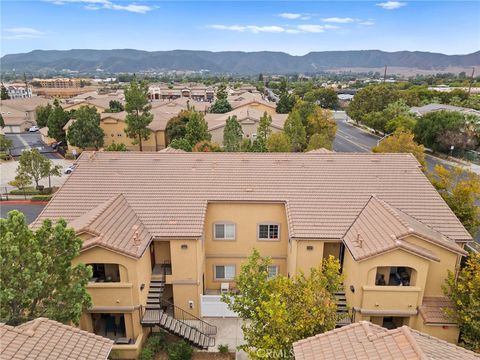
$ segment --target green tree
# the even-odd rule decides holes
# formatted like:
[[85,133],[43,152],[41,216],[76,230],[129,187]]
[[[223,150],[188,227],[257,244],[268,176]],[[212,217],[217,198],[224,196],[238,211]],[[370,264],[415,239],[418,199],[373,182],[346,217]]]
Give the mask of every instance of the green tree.
[[63,141],[65,144],[66,136],[64,128],[69,120],[69,116],[60,105],[58,99],[55,99],[53,108],[48,117],[47,123],[48,129],[48,136],[58,141]]
[[19,164],[17,170],[17,175],[25,175],[32,179],[35,183],[38,190],[40,180],[48,176],[49,176],[50,171],[53,166],[51,160],[46,158],[36,149],[30,149],[32,150],[23,151],[19,159]]
[[220,146],[218,144],[210,142],[210,141],[205,140],[198,143],[193,147],[192,151],[195,152],[221,152],[222,150]]
[[15,176],[14,180],[10,181],[8,184],[17,188],[20,190],[23,190],[24,196],[26,200],[25,188],[31,184],[32,178],[27,175],[23,173],[20,173]]
[[39,127],[43,127],[47,126],[49,117],[53,110],[53,108],[51,104],[47,104],[46,106],[40,106],[36,108],[36,112],[37,124]]
[[358,91],[349,105],[347,109],[347,114],[358,123],[363,122],[366,115],[373,112],[381,112],[391,103],[395,102],[399,97],[398,90],[389,85],[370,85]]
[[279,133],[274,133],[270,135],[267,141],[267,148],[268,152],[290,152],[292,147],[289,138],[283,133],[285,132],[277,132]]
[[209,109],[210,113],[226,113],[232,111],[232,107],[230,103],[229,103],[227,99],[217,99],[214,103]]
[[179,138],[175,139],[169,144],[169,147],[176,149],[183,150],[187,152],[191,152],[193,147],[190,143],[189,141],[184,138],[178,139]]
[[430,180],[445,201],[472,236],[475,236],[480,226],[480,207],[477,206],[478,201],[480,201],[480,176],[470,171],[458,167],[454,169],[449,170],[438,164],[434,169],[434,173],[430,175]]
[[226,100],[228,96],[226,89],[226,85],[225,83],[221,83],[218,87],[216,93],[216,99],[219,100]]
[[448,132],[459,132],[465,127],[465,116],[459,112],[447,111],[437,111],[428,113],[419,118],[416,124],[414,131],[416,140],[432,150],[447,152],[449,151],[449,146],[445,146],[443,142],[438,141],[439,137]]
[[105,135],[103,130],[100,126],[100,115],[94,106],[82,106],[76,110],[75,121],[69,126],[67,138],[70,144],[82,149],[89,148],[94,148],[97,150],[104,145],[104,137]]
[[398,128],[393,134],[388,137],[384,139],[376,146],[371,149],[375,153],[409,153],[413,154],[420,164],[425,168],[426,162],[425,164],[424,146],[417,144],[414,140],[414,135],[410,130],[406,130],[402,128]]
[[476,352],[480,354],[480,254],[476,253],[470,253],[464,266],[456,273],[449,271],[447,279],[443,288],[444,292],[452,301],[453,309],[446,309],[446,315],[455,321],[459,325],[460,333],[460,340],[459,345]]
[[401,128],[412,131],[412,133],[414,129],[417,121],[414,115],[412,114],[402,114],[392,119],[387,121],[385,125],[385,131],[388,133],[392,133],[396,131],[397,129]]
[[2,130],[5,126],[5,122],[2,114],[0,114],[0,128],[2,128]]
[[133,139],[133,144],[139,144],[139,151],[143,151],[142,141],[148,139],[151,132],[148,126],[153,121],[153,116],[150,112],[151,108],[148,98],[148,84],[145,82],[138,82],[135,77],[130,83],[130,84],[125,91],[125,99],[126,103],[125,108],[127,115],[125,121],[127,126],[124,131],[129,138]]
[[301,120],[300,113],[296,111],[292,111],[285,122],[284,127],[284,133],[288,138],[291,145],[291,149],[295,152],[299,152],[303,151],[305,147],[307,142],[306,131],[304,126]]
[[296,97],[292,94],[285,93],[280,96],[280,97],[276,107],[276,112],[282,114],[286,114],[291,112],[296,102]]
[[124,111],[124,107],[122,103],[120,101],[116,100],[110,100],[109,105],[109,107],[106,112],[115,113],[119,112]]
[[325,109],[336,109],[339,103],[337,94],[335,90],[331,88],[318,88],[320,89],[315,89],[308,92],[304,95],[304,100],[315,103]]
[[236,152],[240,151],[241,144],[243,136],[243,132],[242,128],[240,124],[237,120],[237,116],[227,117],[225,128],[224,126],[223,141],[223,147],[226,152]]
[[210,141],[211,139],[211,135],[208,131],[208,125],[204,118],[203,114],[199,113],[200,112],[193,111],[190,117],[189,121],[186,126],[186,131],[185,138],[191,146],[191,148],[201,141],[205,140]]
[[123,151],[128,151],[128,150],[125,144],[121,143],[117,143],[113,142],[105,148],[105,151],[120,151],[125,152]]
[[10,99],[10,97],[6,88],[2,83],[0,91],[0,96],[1,100],[6,100]]
[[12,325],[16,325],[42,316],[65,323],[71,322],[78,324],[82,311],[91,305],[91,299],[85,287],[92,275],[91,268],[83,264],[72,266],[72,260],[79,255],[82,244],[82,240],[76,236],[74,230],[67,227],[65,221],[60,220],[54,224],[51,220],[45,220],[37,230],[30,229],[26,222],[25,217],[21,212],[15,210],[8,213],[7,217],[0,219],[0,258],[2,271],[0,273],[0,321]]
[[267,141],[272,131],[271,129],[272,117],[266,112],[264,112],[259,121],[259,125],[257,127],[257,135],[252,145],[253,152],[268,152],[267,145]]
[[[306,126],[307,140],[309,141],[311,136],[317,134],[321,134],[332,143],[335,138],[337,126],[335,120],[331,111],[323,109],[317,106],[315,106],[311,112],[307,116]],[[331,144],[329,147],[331,148]]]
[[326,134],[322,133],[314,133],[310,138],[306,151],[310,151],[319,149],[323,148],[328,150],[332,150],[332,148],[333,148],[331,139]]
[[166,127],[165,134],[166,132],[167,144],[174,140],[184,138],[186,134],[186,125],[189,121],[192,111],[190,110],[183,110],[168,121]]
[[263,257],[255,249],[246,262],[242,264],[240,274],[234,279],[241,295],[228,294],[222,297],[229,309],[237,313],[244,321],[242,326],[245,342],[240,348],[246,351],[250,359],[263,359],[267,351],[282,352],[282,359],[293,359],[292,344],[298,340],[334,329],[336,324],[337,318],[336,306],[334,293],[340,290],[342,281],[340,273],[340,262],[331,256],[316,268],[312,268],[307,277],[302,273],[291,278],[281,275],[269,279],[268,268],[271,264],[271,259]]
[[13,147],[13,143],[11,139],[8,138],[4,135],[0,134],[0,152],[4,152],[8,153]]

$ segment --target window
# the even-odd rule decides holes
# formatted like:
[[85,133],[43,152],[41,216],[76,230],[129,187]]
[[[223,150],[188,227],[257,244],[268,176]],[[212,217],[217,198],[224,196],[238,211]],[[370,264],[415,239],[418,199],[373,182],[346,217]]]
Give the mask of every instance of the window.
[[214,239],[219,240],[234,240],[235,238],[235,224],[228,224],[222,223],[224,224],[215,224],[214,227]]
[[278,266],[274,265],[272,266],[268,266],[268,278],[270,279],[276,277],[278,274],[278,270],[279,270]]
[[216,265],[215,268],[215,279],[218,280],[233,280],[235,276],[235,265]]
[[279,225],[275,224],[260,224],[258,228],[258,238],[261,240],[278,240],[279,238]]

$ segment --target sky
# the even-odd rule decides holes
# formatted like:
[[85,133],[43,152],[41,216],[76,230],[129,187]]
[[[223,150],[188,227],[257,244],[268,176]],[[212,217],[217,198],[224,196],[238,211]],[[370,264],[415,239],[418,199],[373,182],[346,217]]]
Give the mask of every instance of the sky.
[[49,50],[84,49],[116,49],[131,48],[151,51],[180,49],[222,51],[234,50],[249,51],[282,51],[294,55],[302,55],[312,51],[376,49],[387,51],[403,50],[441,52],[447,54],[465,54],[480,50],[480,1],[392,1],[388,0],[366,1],[202,1],[110,0],[0,0],[1,39],[0,46],[1,55],[27,52],[37,49]]

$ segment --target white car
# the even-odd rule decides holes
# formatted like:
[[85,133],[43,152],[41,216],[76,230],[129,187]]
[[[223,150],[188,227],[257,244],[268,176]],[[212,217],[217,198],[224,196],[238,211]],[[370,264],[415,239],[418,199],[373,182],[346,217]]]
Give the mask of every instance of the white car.
[[30,127],[28,131],[31,132],[35,132],[39,131],[39,127],[35,126],[31,126],[33,127]]
[[74,170],[76,166],[76,165],[73,164],[69,166],[64,170],[64,174],[68,174],[67,175],[72,173]]

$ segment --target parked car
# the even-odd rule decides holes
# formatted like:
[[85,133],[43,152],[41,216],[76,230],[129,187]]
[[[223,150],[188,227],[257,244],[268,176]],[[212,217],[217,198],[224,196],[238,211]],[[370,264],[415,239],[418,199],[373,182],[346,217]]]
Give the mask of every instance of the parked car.
[[53,150],[58,150],[56,149],[64,143],[61,141],[57,142],[55,142],[51,144],[51,146]]
[[30,127],[28,131],[31,132],[35,132],[39,131],[39,127],[37,126],[34,126]]
[[67,175],[72,173],[74,170],[76,166],[77,165],[73,164],[69,166],[64,170],[64,174],[68,174]]

